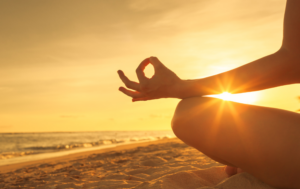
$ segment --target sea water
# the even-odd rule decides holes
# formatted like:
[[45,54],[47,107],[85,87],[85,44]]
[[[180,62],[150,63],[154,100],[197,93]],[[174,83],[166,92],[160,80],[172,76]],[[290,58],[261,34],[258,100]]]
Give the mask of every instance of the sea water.
[[175,137],[172,131],[98,131],[96,132],[58,132],[36,133],[0,133],[0,165],[3,165],[21,162],[50,157],[54,157],[83,151],[106,148],[129,143],[156,140],[166,138],[171,138]]

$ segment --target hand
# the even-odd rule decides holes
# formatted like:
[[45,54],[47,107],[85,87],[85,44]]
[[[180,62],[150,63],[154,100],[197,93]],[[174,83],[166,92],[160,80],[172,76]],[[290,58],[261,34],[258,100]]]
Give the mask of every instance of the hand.
[[[136,70],[137,78],[138,76],[139,83],[129,80],[121,70],[118,71],[119,76],[125,85],[128,89],[121,87],[119,89],[120,91],[129,96],[132,97],[132,101],[143,101],[162,98],[169,98],[171,97],[176,98],[180,98],[179,91],[179,84],[181,83],[181,79],[173,72],[166,67],[155,57],[151,57],[142,61]],[[144,70],[149,63],[153,65],[155,72],[152,78],[147,78],[144,73]]]

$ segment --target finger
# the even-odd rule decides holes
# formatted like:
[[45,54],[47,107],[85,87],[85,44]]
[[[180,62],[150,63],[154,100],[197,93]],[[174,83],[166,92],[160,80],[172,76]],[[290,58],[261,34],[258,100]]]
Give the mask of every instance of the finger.
[[151,56],[149,59],[151,64],[153,65],[154,69],[159,67],[163,65],[159,60],[157,57]]
[[140,82],[140,83],[144,83],[149,79],[145,76],[144,71],[145,67],[150,63],[150,61],[148,57],[147,59],[143,60],[140,64],[136,70],[136,73],[138,78]]
[[141,101],[146,101],[151,99],[149,98],[146,97],[142,98],[134,98],[133,97],[132,102]]
[[131,97],[134,98],[140,98],[144,97],[144,94],[141,93],[137,91],[132,91],[127,89],[123,87],[120,87],[119,90],[120,91],[126,95]]
[[125,75],[123,71],[119,70],[118,73],[120,78],[127,88],[133,89],[134,90],[139,91],[140,87],[139,83],[129,80]]

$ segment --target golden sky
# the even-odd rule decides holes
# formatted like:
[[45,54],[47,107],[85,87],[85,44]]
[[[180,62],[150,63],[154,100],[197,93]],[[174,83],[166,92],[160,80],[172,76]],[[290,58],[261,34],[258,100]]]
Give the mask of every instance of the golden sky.
[[[144,58],[155,55],[168,67],[175,72],[183,79],[196,79],[228,70],[237,67],[274,52],[280,48],[282,37],[282,28],[285,0],[162,0],[62,0],[6,0],[0,0],[0,132],[78,131],[111,130],[163,130],[170,129],[170,122],[178,99],[165,99],[146,102],[133,102],[117,90],[122,84],[117,75],[117,70],[122,69],[131,79],[136,80],[135,69]],[[300,93],[300,85],[293,85],[257,92],[257,101],[252,104],[281,108],[294,111],[300,108],[300,104],[297,98]]]

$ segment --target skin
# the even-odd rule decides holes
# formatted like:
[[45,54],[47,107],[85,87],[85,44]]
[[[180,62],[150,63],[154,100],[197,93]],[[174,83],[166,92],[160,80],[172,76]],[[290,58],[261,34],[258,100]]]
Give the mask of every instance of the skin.
[[[189,145],[204,153],[213,159],[228,166],[225,171],[230,175],[236,174],[242,170],[247,172],[270,185],[279,188],[300,188],[299,176],[300,164],[300,119],[300,114],[278,109],[249,105],[212,98],[202,97],[203,95],[218,94],[227,91],[233,93],[251,92],[291,84],[300,83],[300,0],[287,0],[284,22],[284,33],[282,45],[277,52],[229,71],[220,74],[197,80],[182,80],[174,73],[165,66],[155,57],[146,58],[138,67],[136,71],[139,81],[138,83],[128,79],[122,71],[117,72],[127,88],[120,87],[119,90],[132,98],[132,101],[144,101],[162,98],[177,98],[182,99],[176,108],[172,123],[172,128],[177,137]],[[153,64],[155,71],[153,78],[145,78],[144,70],[148,64]]]

